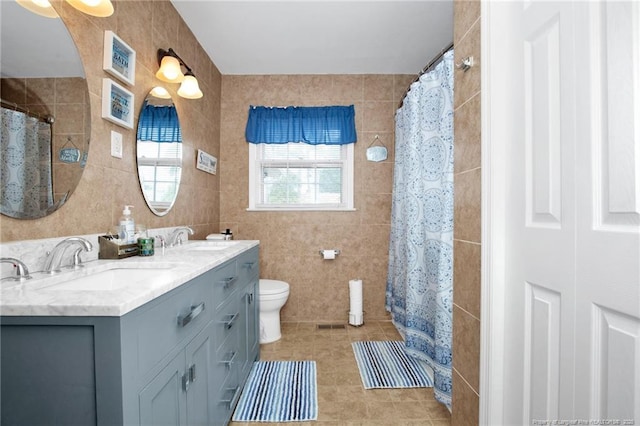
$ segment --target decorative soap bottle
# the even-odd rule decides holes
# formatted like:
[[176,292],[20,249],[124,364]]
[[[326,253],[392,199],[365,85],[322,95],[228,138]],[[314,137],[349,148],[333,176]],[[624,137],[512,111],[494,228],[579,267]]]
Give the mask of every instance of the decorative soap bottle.
[[134,206],[130,205],[125,205],[119,223],[119,236],[122,243],[131,244],[136,242],[135,237],[135,223],[130,210]]

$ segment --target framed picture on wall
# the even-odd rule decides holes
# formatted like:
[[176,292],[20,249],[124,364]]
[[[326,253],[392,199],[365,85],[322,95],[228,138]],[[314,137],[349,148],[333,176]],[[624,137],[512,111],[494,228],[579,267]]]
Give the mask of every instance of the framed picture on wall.
[[106,30],[104,34],[104,42],[103,69],[110,74],[127,84],[133,86],[135,82],[135,74],[136,52],[126,43],[121,39],[112,31]]
[[196,164],[196,168],[203,171],[215,175],[217,170],[217,158],[199,149],[198,149],[197,153]]
[[102,89],[102,117],[107,120],[126,128],[133,129],[133,119],[134,113],[133,109],[134,103],[134,95],[129,91],[114,81],[108,78],[104,78]]

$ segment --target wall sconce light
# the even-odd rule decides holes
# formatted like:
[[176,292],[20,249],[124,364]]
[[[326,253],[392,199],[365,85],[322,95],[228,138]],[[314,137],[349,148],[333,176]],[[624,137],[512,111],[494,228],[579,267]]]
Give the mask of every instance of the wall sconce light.
[[164,99],[171,99],[171,95],[169,93],[165,88],[160,86],[155,86],[150,92],[151,95],[157,98]]
[[48,0],[16,0],[17,3],[24,8],[35,14],[49,18],[58,18],[59,16],[52,6]]
[[[69,4],[78,10],[89,15],[99,17],[106,17],[111,16],[114,12],[114,8],[110,0],[66,0]],[[28,10],[39,15],[51,18],[58,18],[59,16],[51,5],[48,0],[16,0],[17,3]]]
[[[176,53],[171,47],[167,50],[161,49],[158,50],[158,62],[160,67],[156,74],[157,78],[163,81],[171,83],[182,83],[177,93],[180,96],[187,99],[197,99],[202,98],[203,94],[199,87],[198,82],[192,70]],[[186,69],[186,73],[182,73],[182,65]]]

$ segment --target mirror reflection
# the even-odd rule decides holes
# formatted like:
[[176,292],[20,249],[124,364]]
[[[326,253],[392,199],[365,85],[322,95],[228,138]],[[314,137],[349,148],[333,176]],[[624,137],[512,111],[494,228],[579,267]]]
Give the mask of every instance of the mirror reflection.
[[91,117],[86,79],[78,51],[66,27],[60,18],[51,19],[33,13],[12,2],[0,2],[0,93],[1,97],[0,122],[0,213],[17,219],[37,219],[52,213],[67,201],[79,182],[86,163],[89,146]]
[[181,176],[182,148],[182,136],[177,112],[174,104],[169,94],[161,88],[154,88],[145,99],[139,118],[137,132],[137,160],[139,181],[146,203],[154,214],[162,216],[168,213],[174,204],[178,194]]

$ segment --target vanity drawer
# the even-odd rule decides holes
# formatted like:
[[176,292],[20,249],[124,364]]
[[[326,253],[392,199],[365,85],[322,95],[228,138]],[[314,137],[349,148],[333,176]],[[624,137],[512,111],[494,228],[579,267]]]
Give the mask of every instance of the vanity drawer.
[[226,340],[230,339],[237,340],[240,332],[245,332],[241,330],[242,318],[245,314],[238,304],[233,299],[231,303],[224,305],[219,312],[216,312],[213,323],[213,327],[215,328],[216,348],[217,349],[227,344]]
[[232,368],[220,387],[216,396],[216,417],[219,418],[229,419],[240,396],[243,387],[240,382],[240,377],[236,368]]
[[136,328],[138,368],[141,376],[151,369],[177,345],[182,341],[193,336],[203,328],[212,318],[213,305],[210,288],[205,275],[195,278],[187,287],[180,287],[175,293],[171,293],[159,303],[153,304],[137,315],[133,322]]
[[228,336],[223,345],[216,350],[213,365],[213,374],[216,379],[216,383],[222,383],[230,374],[234,374],[238,370],[238,366],[241,361],[240,342],[237,333],[234,333]]
[[237,265],[235,260],[234,260],[223,265],[212,274],[211,281],[213,288],[213,299],[215,306],[216,311],[221,308],[232,294],[236,291],[240,282],[237,270]]
[[240,281],[245,284],[250,281],[259,274],[259,262],[258,247],[255,247],[250,250],[238,256],[237,261],[236,259],[239,278]]

